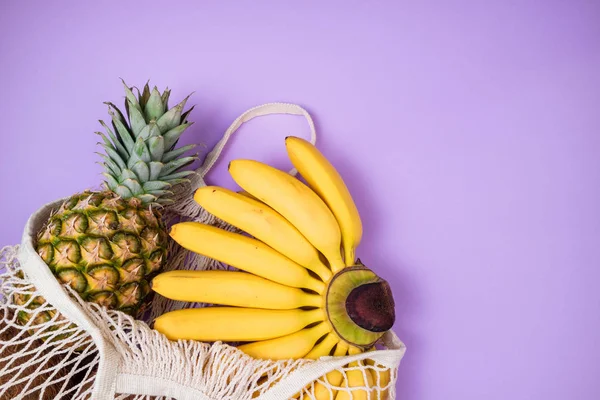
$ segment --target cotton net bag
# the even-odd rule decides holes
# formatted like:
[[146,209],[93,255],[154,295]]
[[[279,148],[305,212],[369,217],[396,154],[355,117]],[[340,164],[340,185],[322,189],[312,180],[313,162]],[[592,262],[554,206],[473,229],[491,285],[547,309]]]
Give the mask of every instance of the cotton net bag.
[[[392,331],[388,331],[378,343],[378,350],[342,357],[323,357],[318,360],[271,361],[254,359],[230,344],[220,342],[172,341],[150,327],[154,318],[168,311],[204,305],[174,301],[155,295],[143,319],[137,320],[119,311],[106,309],[93,303],[86,303],[68,286],[60,284],[34,249],[36,234],[52,212],[59,207],[64,198],[43,206],[28,219],[20,245],[3,247],[0,251],[0,399],[136,399],[218,400],[347,399],[394,399],[397,369],[405,351],[405,346]],[[270,103],[250,109],[236,119],[188,183],[176,187],[175,202],[163,211],[168,225],[183,221],[197,221],[233,230],[198,206],[193,200],[195,189],[206,185],[204,178],[218,159],[230,136],[245,122],[255,117],[271,114],[301,115],[307,119],[313,145],[316,139],[314,124],[309,114],[302,108],[294,104]],[[226,269],[231,268],[215,261],[187,251],[172,242],[166,269]],[[346,385],[348,375],[362,374],[363,382],[372,382],[372,386],[354,387]],[[25,326],[19,323],[17,317],[23,313],[29,314]]]

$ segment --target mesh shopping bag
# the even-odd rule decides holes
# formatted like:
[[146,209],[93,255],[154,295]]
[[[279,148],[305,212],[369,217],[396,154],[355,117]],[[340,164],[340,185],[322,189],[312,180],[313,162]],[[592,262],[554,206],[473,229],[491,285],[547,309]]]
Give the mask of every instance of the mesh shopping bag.
[[[150,327],[153,319],[168,311],[203,305],[175,301],[156,295],[140,320],[123,313],[82,301],[78,294],[69,287],[58,282],[35,250],[35,236],[46,220],[65,200],[60,199],[41,208],[31,216],[26,225],[20,245],[4,247],[0,252],[0,399],[136,399],[219,400],[346,399],[393,399],[398,366],[406,348],[392,331],[388,331],[379,342],[378,350],[342,357],[323,357],[318,360],[271,361],[254,359],[230,344],[221,342],[171,341]],[[232,134],[245,122],[258,116],[280,113],[304,116],[308,121],[312,144],[317,139],[311,116],[302,108],[294,104],[272,103],[250,109],[235,120],[188,183],[175,187],[175,202],[165,208],[164,216],[168,226],[181,221],[196,221],[228,229],[233,229],[204,210],[192,200],[194,190],[206,185],[204,179],[217,160]],[[221,263],[187,251],[172,242],[166,269],[227,269]],[[347,382],[364,382],[352,385]]]

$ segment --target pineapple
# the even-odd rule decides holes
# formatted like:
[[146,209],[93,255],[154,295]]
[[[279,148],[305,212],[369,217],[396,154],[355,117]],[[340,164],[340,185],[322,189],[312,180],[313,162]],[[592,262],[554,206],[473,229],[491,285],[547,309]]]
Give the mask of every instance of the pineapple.
[[[140,313],[149,292],[149,279],[164,266],[167,256],[168,235],[160,211],[161,206],[169,203],[170,186],[184,181],[194,171],[181,171],[183,167],[193,162],[197,158],[183,155],[196,145],[185,146],[175,149],[179,136],[192,124],[186,121],[191,109],[183,112],[187,98],[169,110],[167,104],[171,90],[160,93],[156,86],[151,92],[148,83],[137,97],[124,82],[126,95],[125,104],[128,122],[120,110],[111,103],[107,103],[112,120],[112,129],[100,120],[107,133],[99,133],[106,154],[100,154],[104,160],[105,190],[98,192],[87,191],[72,196],[51,216],[37,237],[36,250],[58,279],[78,292],[84,300],[136,316]],[[28,299],[16,299],[22,304]]]

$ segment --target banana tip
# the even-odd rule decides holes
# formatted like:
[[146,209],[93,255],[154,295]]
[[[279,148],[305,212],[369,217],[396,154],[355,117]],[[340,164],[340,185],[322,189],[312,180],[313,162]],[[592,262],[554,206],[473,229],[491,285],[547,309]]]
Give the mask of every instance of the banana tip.
[[195,202],[201,206],[202,206],[202,203],[203,197],[206,191],[208,191],[209,186],[205,186],[198,189],[194,192],[193,198]]

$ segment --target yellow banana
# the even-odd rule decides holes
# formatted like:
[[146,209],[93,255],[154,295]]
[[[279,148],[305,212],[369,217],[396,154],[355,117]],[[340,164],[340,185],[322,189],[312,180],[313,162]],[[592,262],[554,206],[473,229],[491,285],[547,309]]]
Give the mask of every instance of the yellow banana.
[[254,342],[238,346],[238,348],[250,356],[261,359],[276,360],[298,359],[303,357],[312,349],[319,338],[328,333],[329,329],[328,325],[323,322],[313,327],[304,329],[291,334],[273,339]]
[[[331,391],[324,385],[318,381],[314,382],[313,396],[318,400],[329,400],[335,398],[336,392],[333,388]],[[341,386],[343,380],[343,376],[341,372],[335,370],[326,374],[324,380],[334,387],[337,387]],[[338,357],[346,355],[348,348],[347,342],[339,341],[335,349],[333,355]],[[311,400],[314,398],[309,395],[303,396],[303,400]]]
[[348,343],[344,341],[340,341],[336,347],[336,348],[334,351],[334,356],[343,356],[347,354],[349,347]]
[[251,194],[244,190],[241,190],[236,192],[237,193],[244,196],[254,200],[259,201],[256,197],[252,196]]
[[313,323],[323,321],[325,316],[322,310],[318,309],[306,311],[301,309],[283,310],[274,310],[231,307],[207,307],[178,310],[169,312],[160,316],[155,320],[154,328],[171,340],[177,340],[181,339],[205,341],[209,342],[216,341],[251,341],[271,339],[294,333]]
[[172,238],[184,248],[246,271],[281,284],[290,286],[310,289],[320,293],[324,290],[324,283],[310,276],[306,269],[279,253],[260,241],[246,236],[196,222],[184,222],[173,225],[170,234]]
[[233,160],[229,166],[229,171],[234,180],[245,190],[271,207],[295,226],[328,260],[333,270],[340,270],[344,265],[340,252],[341,244],[341,234],[339,226],[332,212],[318,195],[298,179],[280,170],[254,160]]
[[379,398],[376,394],[374,399],[381,400],[387,400],[389,397],[389,388],[386,388],[389,384],[391,380],[391,370],[383,365],[375,364],[373,360],[369,359],[365,361],[367,365],[373,366],[373,369],[370,370],[373,378],[374,386],[380,388],[375,391],[379,391]]
[[332,274],[319,258],[319,253],[297,229],[287,220],[273,209],[261,202],[244,195],[223,188],[212,186],[206,186],[197,190],[194,196],[195,201],[212,214],[224,221],[248,233],[297,263],[315,272],[325,282],[331,278]]
[[[339,337],[335,334],[330,332],[326,335],[322,341],[315,345],[311,351],[303,357],[303,358],[316,360],[323,356],[326,356],[330,354],[333,347],[337,345],[340,341]],[[293,396],[292,399],[297,399],[301,397],[302,391],[300,391]],[[329,399],[329,397],[320,397],[315,393],[317,400],[325,399]],[[312,382],[305,388],[310,391],[313,384]],[[320,385],[322,389],[328,390],[322,386],[323,385],[315,381],[314,385]],[[302,400],[307,400],[311,398],[309,396],[305,396]],[[347,347],[344,348],[343,354],[346,354]],[[321,396],[325,396],[322,393]]]
[[355,250],[361,240],[363,231],[359,212],[347,187],[339,173],[317,148],[309,142],[300,138],[291,136],[286,138],[286,147],[291,162],[313,190],[320,196],[334,214],[341,230],[345,259],[345,266],[355,265]]
[[282,285],[246,272],[242,272],[215,270],[200,271],[184,270],[174,270],[159,274],[152,281],[152,289],[163,296],[174,300],[190,302],[198,302],[254,308],[279,309],[290,309],[304,307],[320,307],[322,300],[320,296],[304,292],[300,289]]
[[[364,400],[373,399],[375,396],[373,378],[369,370],[364,370],[362,361],[349,363],[349,367],[356,367],[359,369],[355,369],[346,371],[346,375],[347,379],[342,386],[350,390],[348,391],[339,390],[335,400]],[[362,352],[362,350],[351,345],[349,349],[349,354],[352,355],[358,354]],[[361,387],[365,387],[368,389],[356,389]]]
[[328,333],[321,342],[315,345],[309,353],[304,356],[304,358],[311,359],[318,359],[323,356],[328,356],[334,347],[340,340],[336,334],[332,333]]

